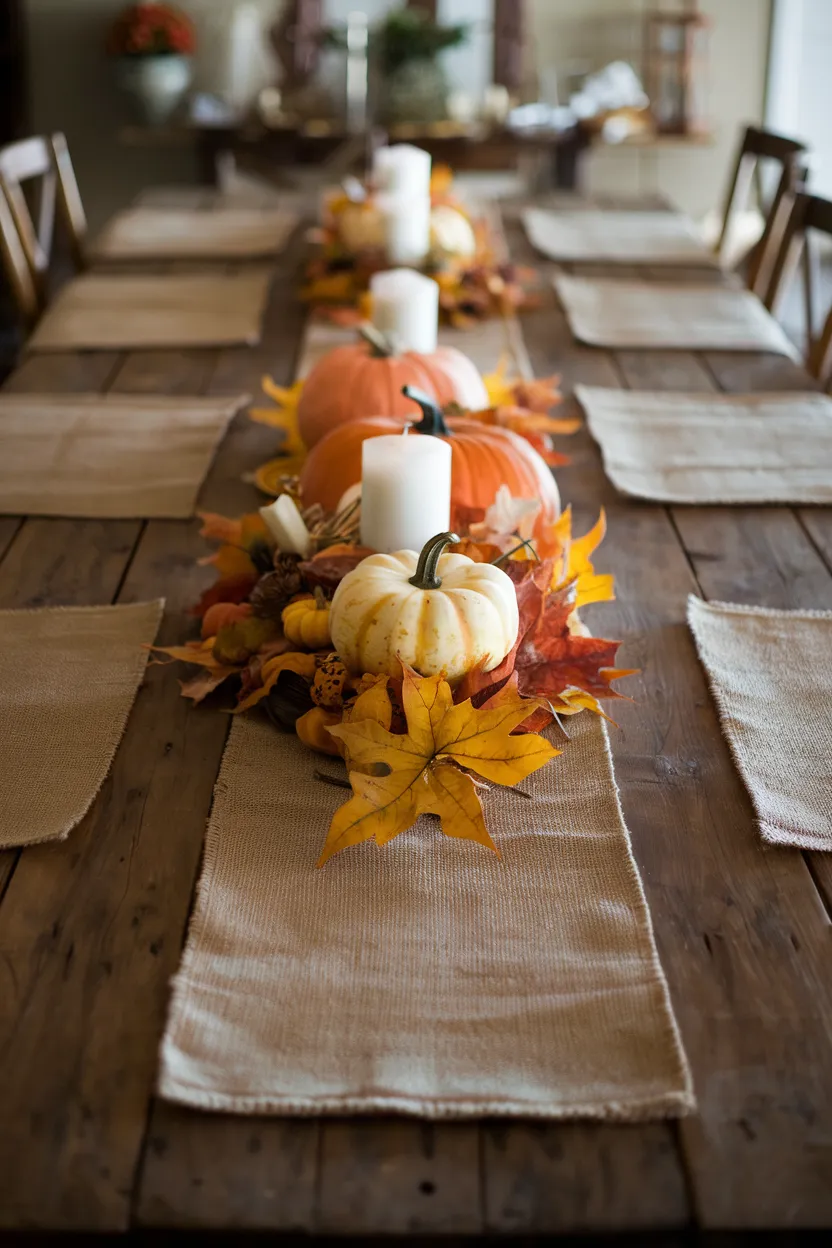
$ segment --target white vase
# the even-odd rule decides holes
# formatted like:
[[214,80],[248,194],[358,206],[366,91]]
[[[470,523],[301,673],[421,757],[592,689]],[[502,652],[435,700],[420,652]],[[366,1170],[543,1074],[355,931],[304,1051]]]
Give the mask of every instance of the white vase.
[[120,87],[130,98],[140,115],[141,120],[151,125],[163,125],[173,114],[185,95],[191,83],[193,74],[192,63],[189,57],[176,54],[151,56],[121,57],[116,64],[117,79]]

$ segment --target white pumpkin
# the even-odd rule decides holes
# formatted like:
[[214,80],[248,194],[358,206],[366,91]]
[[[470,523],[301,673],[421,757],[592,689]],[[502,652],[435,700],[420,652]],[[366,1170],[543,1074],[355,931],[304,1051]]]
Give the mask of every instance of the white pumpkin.
[[430,240],[432,250],[452,256],[470,257],[475,254],[477,245],[474,230],[468,218],[457,209],[449,205],[438,205],[432,209],[430,221]]
[[514,583],[499,567],[474,561],[458,553],[442,554],[446,545],[459,539],[447,532],[429,540],[420,554],[410,550],[369,556],[342,579],[332,601],[329,620],[333,646],[348,669],[354,673],[400,675],[399,658],[424,676],[443,674],[453,684],[481,662],[486,672],[497,666],[513,647],[520,626]]

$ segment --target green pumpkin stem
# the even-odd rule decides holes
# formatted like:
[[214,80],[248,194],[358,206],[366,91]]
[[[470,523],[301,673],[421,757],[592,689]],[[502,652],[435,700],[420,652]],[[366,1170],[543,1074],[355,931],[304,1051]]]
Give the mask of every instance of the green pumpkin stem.
[[437,567],[439,559],[447,545],[457,543],[461,540],[457,535],[451,532],[445,532],[437,535],[428,540],[420,553],[416,571],[413,577],[409,578],[409,583],[420,589],[427,590],[439,589],[442,583],[437,574]]
[[421,421],[413,426],[414,432],[436,436],[448,437],[452,434],[445,421],[442,410],[430,396],[420,389],[406,384],[402,389],[402,394],[417,404],[422,411],[423,417]]

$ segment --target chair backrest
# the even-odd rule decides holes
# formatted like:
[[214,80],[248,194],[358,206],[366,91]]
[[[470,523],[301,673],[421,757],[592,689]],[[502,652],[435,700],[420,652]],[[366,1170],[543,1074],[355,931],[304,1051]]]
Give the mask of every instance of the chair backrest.
[[805,357],[808,370],[828,390],[832,384],[832,307],[826,312],[819,330],[816,303],[819,269],[814,233],[824,234],[832,238],[832,201],[809,194],[800,188],[793,198],[791,209],[788,215],[771,279],[769,305],[776,310],[792,279],[801,259],[806,333]]
[[[764,231],[749,256],[746,280],[748,287],[765,301],[778,252],[785,220],[795,188],[806,176],[807,146],[800,142],[756,127],[748,126],[742,139],[725,202],[721,232],[717,246],[717,254],[722,258],[727,248],[735,215],[748,201],[755,181],[757,198],[764,215]],[[761,162],[770,162],[778,166],[780,171],[775,190],[766,207],[760,171]]]
[[41,307],[40,296],[10,207],[4,195],[0,191],[0,254],[21,319],[27,329],[31,328],[37,320]]
[[37,136],[0,148],[0,192],[6,199],[41,302],[45,300],[47,279],[55,232],[56,208],[67,228],[74,261],[77,268],[82,266],[86,228],[86,222],[77,183],[64,135],[58,134],[50,137]]

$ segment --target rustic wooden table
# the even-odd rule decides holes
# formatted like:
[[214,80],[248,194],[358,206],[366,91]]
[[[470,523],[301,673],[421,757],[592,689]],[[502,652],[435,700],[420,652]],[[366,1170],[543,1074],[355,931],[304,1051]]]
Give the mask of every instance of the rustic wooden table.
[[[153,1083],[170,979],[180,958],[213,788],[228,727],[227,716],[186,704],[170,669],[150,667],[109,778],[91,813],[64,843],[0,855],[0,1227],[122,1231],[160,1227],[344,1233],[430,1234],[667,1231],[670,1243],[692,1228],[789,1228],[832,1223],[832,978],[829,967],[832,864],[820,854],[762,848],[745,790],[736,775],[684,620],[687,594],[781,607],[832,608],[832,511],[779,508],[667,508],[625,501],[610,487],[588,434],[570,442],[573,463],[558,473],[563,496],[574,504],[581,532],[605,506],[610,523],[601,566],[616,573],[618,600],[589,614],[598,631],[624,638],[623,665],[642,669],[627,685],[635,701],[617,704],[612,742],[623,801],[699,1099],[699,1113],[683,1121],[635,1126],[507,1123],[433,1125],[405,1120],[302,1120],[235,1118],[191,1112],[154,1100]],[[0,607],[123,602],[167,595],[163,641],[178,641],[191,625],[188,608],[210,576],[195,561],[205,551],[195,523],[28,519],[0,519]],[[264,370],[288,382],[304,319],[293,295],[299,249],[290,247],[279,268],[261,346],[256,349],[44,356],[28,359],[6,384],[13,390],[222,393],[256,388]],[[809,385],[804,372],[783,358],[748,354],[607,352],[576,345],[552,294],[523,324],[537,375],[559,371],[568,393],[575,382],[664,389],[787,390]],[[200,500],[204,508],[232,515],[257,505],[241,475],[273,452],[274,433],[239,417],[222,447]],[[532,259],[515,221],[508,226],[514,256]]]

